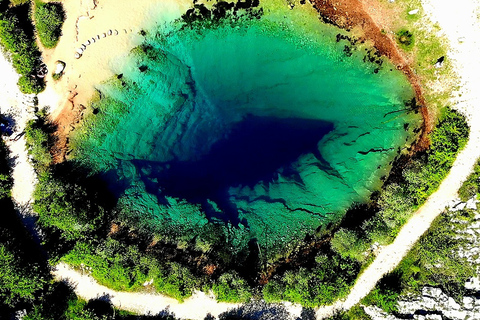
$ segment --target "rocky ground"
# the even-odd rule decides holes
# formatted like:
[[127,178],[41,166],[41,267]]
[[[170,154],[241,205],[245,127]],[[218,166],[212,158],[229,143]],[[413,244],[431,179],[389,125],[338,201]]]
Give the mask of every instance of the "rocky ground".
[[430,320],[455,320],[480,319],[480,214],[477,208],[478,200],[472,199],[466,202],[454,201],[450,204],[450,210],[453,211],[469,209],[475,211],[475,216],[473,220],[468,221],[452,219],[452,226],[456,231],[460,237],[467,240],[466,244],[453,254],[461,258],[465,258],[471,263],[477,266],[478,277],[469,279],[465,284],[467,292],[461,301],[457,301],[452,297],[448,296],[442,289],[428,286],[424,287],[420,295],[415,295],[411,294],[400,298],[398,302],[398,312],[394,315],[386,313],[378,307],[372,306],[364,307],[365,311],[371,316],[373,320],[392,320],[407,319]]

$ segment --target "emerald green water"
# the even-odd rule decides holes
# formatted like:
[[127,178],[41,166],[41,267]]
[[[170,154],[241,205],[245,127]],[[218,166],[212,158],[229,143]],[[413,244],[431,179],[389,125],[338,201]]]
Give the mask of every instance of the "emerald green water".
[[105,177],[119,196],[123,214],[130,221],[164,236],[190,239],[204,231],[212,222],[221,225],[233,252],[253,238],[265,249],[282,248],[332,221],[338,220],[353,203],[365,201],[373,191],[381,185],[381,177],[388,173],[390,164],[399,151],[415,138],[413,131],[421,121],[419,115],[407,110],[405,103],[413,97],[412,89],[403,75],[385,61],[382,66],[364,61],[365,49],[361,47],[350,56],[344,53],[345,41],[336,42],[337,29],[320,23],[310,9],[298,8],[293,10],[269,9],[262,18],[205,29],[179,29],[178,25],[164,25],[148,32],[143,46],[136,49],[118,71],[119,77],[99,87],[101,98],[93,104],[94,111],[75,140],[75,155]]

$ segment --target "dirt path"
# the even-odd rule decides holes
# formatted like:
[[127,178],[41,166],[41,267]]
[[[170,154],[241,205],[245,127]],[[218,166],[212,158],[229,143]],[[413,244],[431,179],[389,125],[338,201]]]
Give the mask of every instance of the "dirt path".
[[239,305],[228,303],[219,303],[212,297],[208,296],[202,292],[198,292],[181,304],[175,299],[155,294],[139,293],[117,292],[99,284],[90,277],[79,272],[71,269],[66,265],[62,263],[55,268],[54,274],[57,279],[66,279],[76,286],[75,291],[78,295],[87,300],[107,295],[115,306],[120,308],[142,314],[157,314],[166,309],[174,313],[178,317],[184,319],[198,319],[203,320],[208,313],[216,317],[220,314]]
[[453,4],[445,1],[423,0],[424,8],[432,21],[438,23],[448,38],[452,49],[447,57],[453,61],[462,83],[462,87],[456,102],[456,108],[466,115],[471,128],[470,138],[464,150],[460,152],[450,172],[439,188],[415,214],[401,230],[394,242],[390,245],[384,248],[374,261],[361,275],[346,300],[317,310],[317,319],[322,319],[337,309],[348,309],[355,305],[372,290],[381,277],[395,268],[419,238],[429,227],[432,222],[453,199],[457,198],[458,189],[472,171],[476,161],[480,156],[480,91],[478,87],[480,83],[480,65],[478,61],[478,52],[480,52],[480,41],[477,36],[480,31],[480,22],[476,15],[480,12],[480,0],[460,0]]

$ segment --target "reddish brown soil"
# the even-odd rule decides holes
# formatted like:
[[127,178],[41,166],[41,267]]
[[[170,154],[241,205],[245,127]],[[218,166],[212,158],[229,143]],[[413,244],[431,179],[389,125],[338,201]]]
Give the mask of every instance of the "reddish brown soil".
[[69,136],[70,134],[80,122],[86,109],[84,105],[75,103],[75,98],[78,93],[72,89],[64,106],[59,114],[53,121],[57,128],[55,135],[55,146],[51,149],[54,163],[60,163],[65,160],[68,152]]
[[345,30],[360,29],[362,32],[362,39],[371,41],[375,49],[381,54],[389,58],[392,63],[407,76],[415,92],[417,104],[420,108],[424,121],[423,131],[416,145],[416,150],[422,150],[428,148],[429,144],[428,134],[432,129],[432,121],[429,114],[419,78],[414,72],[405,56],[398,47],[396,41],[389,35],[384,32],[364,7],[364,3],[358,0],[312,0],[313,5],[325,20]]

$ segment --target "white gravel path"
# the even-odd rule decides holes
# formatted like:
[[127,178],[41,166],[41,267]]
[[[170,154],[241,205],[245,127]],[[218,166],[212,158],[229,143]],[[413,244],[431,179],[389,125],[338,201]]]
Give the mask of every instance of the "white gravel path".
[[23,136],[16,141],[12,141],[18,134],[22,133],[28,120],[33,117],[32,103],[33,95],[26,95],[21,93],[16,84],[19,77],[0,51],[0,113],[12,117],[16,124],[14,133],[9,137],[5,141],[11,152],[11,157],[15,159],[13,169],[14,185],[12,191],[13,200],[20,206],[28,206],[35,185],[36,177],[33,168],[28,160],[28,156],[25,147],[25,140]]

